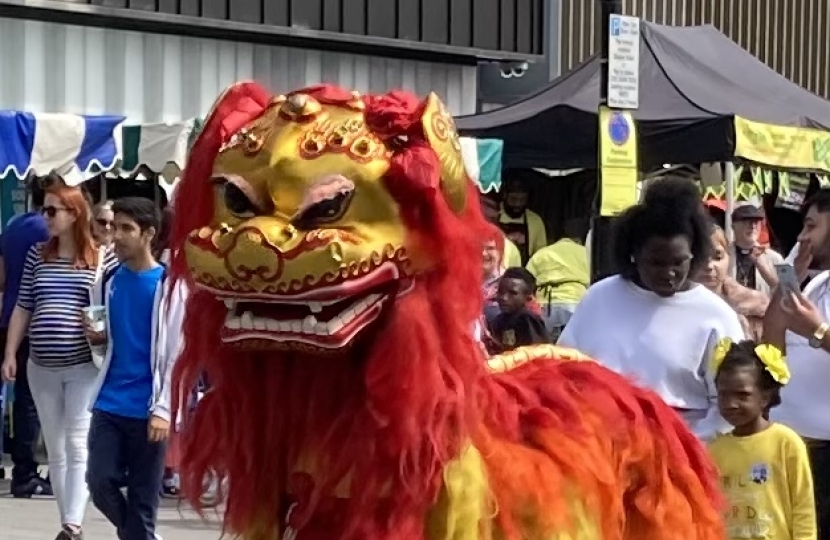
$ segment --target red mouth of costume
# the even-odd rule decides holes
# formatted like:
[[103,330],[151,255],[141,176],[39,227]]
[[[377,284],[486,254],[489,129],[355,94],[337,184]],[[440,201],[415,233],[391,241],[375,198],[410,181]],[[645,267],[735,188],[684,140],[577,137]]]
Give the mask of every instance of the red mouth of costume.
[[413,283],[411,279],[401,277],[397,266],[387,262],[366,275],[346,283],[328,287],[320,287],[302,294],[281,296],[244,294],[232,297],[219,294],[229,312],[220,333],[223,343],[242,345],[246,342],[255,341],[264,345],[268,343],[289,345],[293,343],[324,349],[338,349],[346,346],[363,330],[378,319],[385,305],[411,290]]

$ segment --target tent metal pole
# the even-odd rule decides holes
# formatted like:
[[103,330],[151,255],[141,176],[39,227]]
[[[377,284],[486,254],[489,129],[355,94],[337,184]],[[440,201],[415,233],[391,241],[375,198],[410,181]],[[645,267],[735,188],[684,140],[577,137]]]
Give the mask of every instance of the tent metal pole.
[[[732,221],[732,216],[735,206],[735,164],[730,161],[723,164],[723,170],[726,198],[726,207],[724,224],[727,241],[730,245],[734,242],[734,233]],[[730,269],[731,277],[736,277],[736,264],[731,264]]]
[[735,208],[735,167],[733,162],[727,162],[722,165],[724,165],[724,179],[726,198],[725,231],[728,242],[734,242],[734,231],[732,225],[732,214]]
[[[613,230],[613,218],[601,216],[600,212],[602,197],[602,177],[601,150],[598,146],[597,159],[597,186],[591,223],[591,246],[590,259],[591,281],[596,282],[612,274],[615,270],[612,256]],[[608,104],[608,91],[610,23],[612,15],[622,14],[622,0],[600,0],[601,14],[598,23],[599,27],[597,33],[600,40],[600,96],[598,112],[598,120],[600,109]],[[596,125],[599,135],[599,119]],[[602,141],[598,135],[596,140]]]

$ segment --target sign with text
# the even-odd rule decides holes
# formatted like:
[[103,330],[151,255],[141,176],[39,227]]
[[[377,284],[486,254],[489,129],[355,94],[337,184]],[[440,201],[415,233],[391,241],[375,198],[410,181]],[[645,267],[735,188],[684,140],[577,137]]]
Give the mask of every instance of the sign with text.
[[636,17],[617,15],[611,15],[609,26],[608,75],[608,86],[607,91],[609,107],[623,109],[637,109],[639,105],[639,74],[640,52],[640,19]]
[[830,172],[830,132],[792,126],[775,126],[752,121],[736,116],[734,120],[735,132],[735,156],[774,167],[786,169],[800,169]]
[[639,179],[637,133],[634,120],[628,111],[612,111],[602,106],[599,119],[600,145],[600,162],[602,183],[601,188],[601,201],[600,215],[605,216],[615,216],[631,206],[637,203],[637,183]]

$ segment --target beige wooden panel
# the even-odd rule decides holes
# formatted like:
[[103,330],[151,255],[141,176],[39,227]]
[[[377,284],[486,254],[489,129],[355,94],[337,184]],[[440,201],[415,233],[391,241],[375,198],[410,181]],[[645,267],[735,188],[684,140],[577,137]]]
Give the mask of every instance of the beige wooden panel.
[[[623,0],[623,10],[625,14],[640,16],[646,20],[662,24],[679,25],[712,24],[762,61],[792,81],[830,100],[830,0]],[[595,0],[562,0],[560,26],[560,61],[563,71],[567,71],[598,50],[597,21],[599,14],[599,2]]]

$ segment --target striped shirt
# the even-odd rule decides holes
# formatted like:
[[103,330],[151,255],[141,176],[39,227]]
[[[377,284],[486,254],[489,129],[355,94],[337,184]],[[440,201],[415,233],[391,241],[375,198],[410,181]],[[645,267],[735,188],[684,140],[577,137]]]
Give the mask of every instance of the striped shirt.
[[[95,268],[81,270],[73,268],[72,262],[66,259],[56,259],[47,263],[41,258],[42,243],[32,247],[27,253],[19,291],[18,306],[32,314],[29,327],[30,359],[36,364],[44,367],[59,368],[83,364],[92,360],[89,346],[85,336],[82,311],[90,302],[89,291],[95,279]],[[108,249],[102,274],[118,263],[112,250]]]

